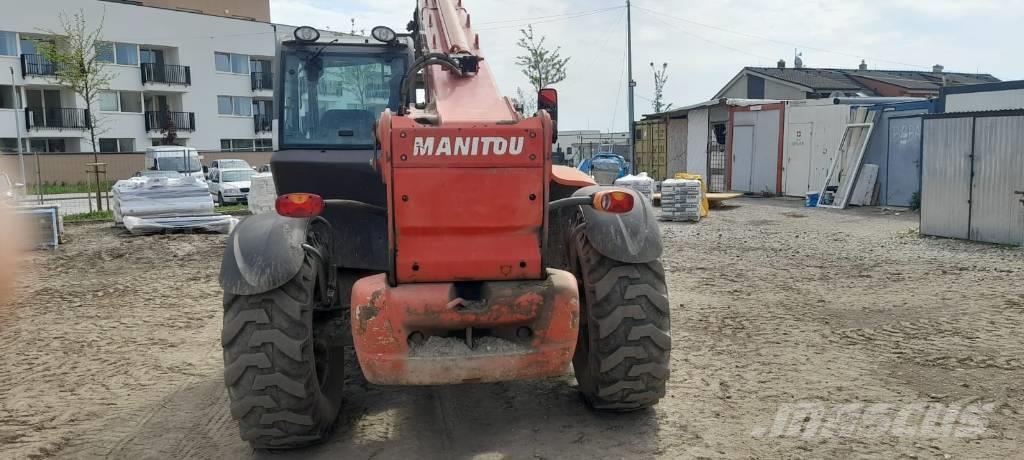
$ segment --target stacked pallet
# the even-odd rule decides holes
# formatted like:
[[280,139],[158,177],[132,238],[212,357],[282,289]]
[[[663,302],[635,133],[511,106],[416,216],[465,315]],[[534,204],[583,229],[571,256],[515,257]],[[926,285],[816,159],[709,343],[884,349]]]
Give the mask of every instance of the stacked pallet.
[[230,232],[237,220],[230,216],[220,215],[214,212],[214,204],[206,182],[190,175],[177,178],[157,177],[134,177],[130,179],[118,181],[113,187],[113,197],[112,206],[115,223],[122,225],[130,232],[139,234],[186,230],[203,231]]
[[662,214],[660,220],[673,221],[683,221],[698,222],[701,217],[701,182],[697,180],[677,179],[669,179],[662,182],[661,201]]

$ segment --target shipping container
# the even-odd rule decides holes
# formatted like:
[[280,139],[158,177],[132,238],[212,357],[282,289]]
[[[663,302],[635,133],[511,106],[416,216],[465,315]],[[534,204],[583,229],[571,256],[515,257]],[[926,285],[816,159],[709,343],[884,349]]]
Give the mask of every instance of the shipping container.
[[850,118],[850,106],[835,104],[832,99],[787,101],[785,113],[782,173],[783,193],[788,196],[804,197],[808,192],[820,192],[824,185],[825,179]]
[[1015,110],[1024,109],[1024,80],[1013,81],[949,87],[941,88],[937,111],[946,113],[1003,110]]
[[780,103],[735,107],[730,109],[727,131],[727,167],[728,175],[726,189],[735,191],[773,195],[782,194],[782,184],[781,165],[783,155],[781,130],[783,129],[785,104]]
[[920,192],[921,162],[922,115],[933,111],[935,104],[931,101],[917,101],[875,105],[869,109],[878,113],[875,119],[875,125],[866,149],[863,164],[876,164],[879,168],[877,178],[877,204],[884,206],[896,206],[909,207],[913,205]]
[[635,133],[634,150],[636,163],[633,168],[634,173],[646,172],[648,176],[658,181],[664,180],[666,176],[667,154],[666,122],[661,118],[638,121],[634,124]]
[[976,112],[923,115],[922,183],[921,202],[921,234],[966,239],[1002,244],[1024,245],[1024,149],[1024,110]]

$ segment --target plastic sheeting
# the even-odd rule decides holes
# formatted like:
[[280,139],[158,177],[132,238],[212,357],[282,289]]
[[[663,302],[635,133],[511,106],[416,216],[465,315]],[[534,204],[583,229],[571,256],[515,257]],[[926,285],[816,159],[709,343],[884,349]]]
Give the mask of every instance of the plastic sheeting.
[[215,214],[213,201],[206,182],[198,178],[186,176],[178,178],[156,177],[134,177],[130,179],[118,181],[113,187],[113,201],[112,206],[116,223],[122,223],[125,217],[138,217],[142,218],[192,216],[206,216]]
[[662,212],[661,219],[671,221],[687,221],[698,222],[702,216],[702,203],[704,199],[702,191],[702,182],[698,180],[682,179],[669,179],[662,182],[662,199],[661,204]]
[[646,172],[642,172],[637,175],[627,175],[614,181],[614,185],[631,189],[640,194],[649,201],[651,201],[654,189],[655,183],[654,179],[650,178]]
[[167,217],[143,218],[128,216],[124,218],[123,222],[126,229],[133,234],[147,234],[180,231],[205,231],[226,234],[231,232],[240,220],[228,215],[211,215],[209,216]]
[[276,190],[272,174],[268,173],[262,173],[251,176],[251,183],[248,198],[248,204],[250,212],[254,214],[261,214],[271,212],[276,212],[275,207],[275,203],[277,196]]

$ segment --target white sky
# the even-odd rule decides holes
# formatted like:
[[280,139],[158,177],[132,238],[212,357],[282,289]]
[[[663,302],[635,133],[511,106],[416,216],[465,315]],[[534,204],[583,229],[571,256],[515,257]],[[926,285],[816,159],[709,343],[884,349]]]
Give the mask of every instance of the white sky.
[[[933,64],[943,64],[947,71],[990,73],[1003,80],[1024,79],[1024,62],[1018,30],[1024,23],[1024,0],[714,0],[637,0],[633,2],[633,57],[636,86],[636,118],[652,111],[653,76],[649,62],[670,64],[665,100],[680,106],[708,100],[744,66],[773,66],[780,57],[792,65],[794,48],[799,47],[806,66],[855,68],[864,58],[870,68],[929,70]],[[571,56],[567,80],[555,86],[560,92],[560,129],[592,129],[622,131],[626,129],[625,10],[623,0],[463,0],[501,90],[512,96],[517,86],[530,87],[513,62],[520,51],[515,45],[520,29],[531,23],[550,45],[562,46],[562,56]],[[270,0],[272,21],[350,32],[353,17],[358,31],[382,24],[403,32],[415,9],[416,0]]]

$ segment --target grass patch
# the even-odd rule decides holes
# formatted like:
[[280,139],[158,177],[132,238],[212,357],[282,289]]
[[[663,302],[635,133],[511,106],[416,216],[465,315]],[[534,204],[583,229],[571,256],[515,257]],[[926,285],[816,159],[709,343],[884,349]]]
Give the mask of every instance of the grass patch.
[[110,209],[106,211],[102,211],[67,215],[64,218],[64,222],[69,223],[82,222],[113,221],[113,213]]
[[[26,187],[26,195],[37,195],[41,193],[45,195],[73,193],[95,193],[96,187],[94,184],[85,182],[71,183],[65,183],[44,183],[40,186],[32,184]],[[109,192],[115,181],[100,181],[100,188],[101,192]]]
[[238,215],[242,214],[242,215],[250,213],[247,204],[236,204],[234,205],[228,205],[222,206],[215,208],[215,211],[221,214]]

